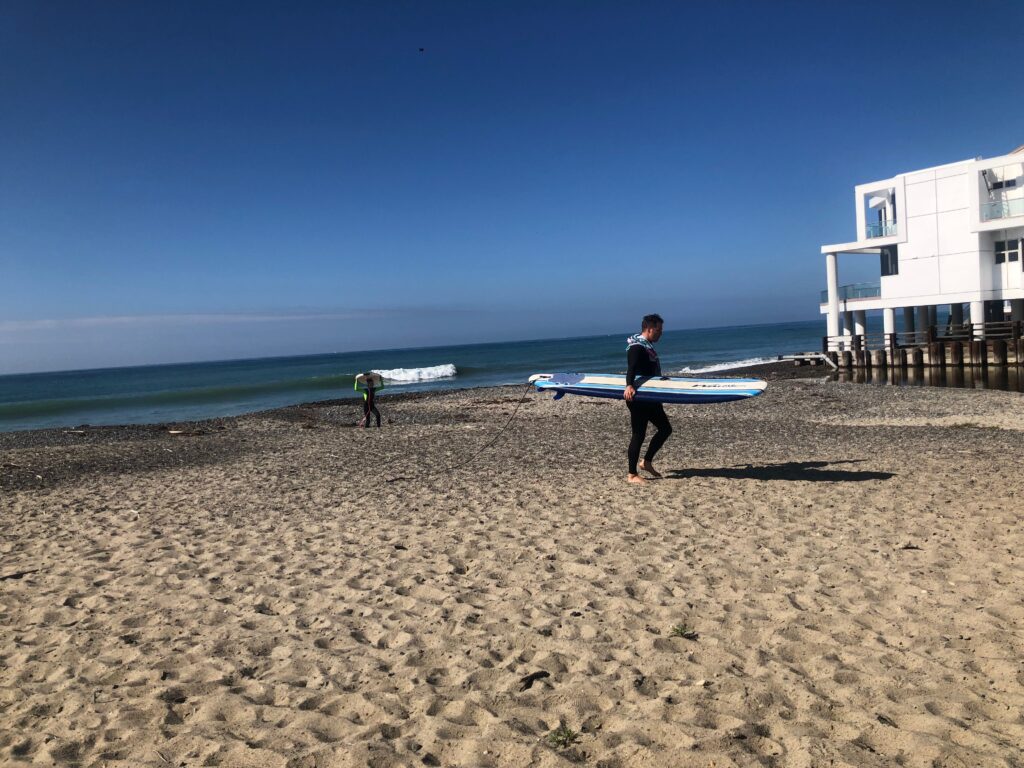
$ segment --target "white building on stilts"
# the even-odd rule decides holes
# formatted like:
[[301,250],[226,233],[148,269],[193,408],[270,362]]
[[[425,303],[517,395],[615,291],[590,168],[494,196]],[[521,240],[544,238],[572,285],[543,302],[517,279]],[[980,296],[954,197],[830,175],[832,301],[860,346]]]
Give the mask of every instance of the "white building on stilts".
[[[850,348],[842,339],[865,335],[868,310],[882,310],[884,334],[895,334],[897,312],[901,315],[904,332],[936,327],[937,306],[949,306],[949,326],[983,328],[985,323],[1024,319],[1024,145],[1008,154],[988,159],[973,159],[901,174],[855,187],[856,241],[821,246],[826,263],[827,289],[822,295],[821,313],[827,315],[827,333],[837,349]],[[880,277],[878,284],[840,285],[839,254],[870,255],[879,261]],[[1004,314],[1008,303],[1010,316]]]

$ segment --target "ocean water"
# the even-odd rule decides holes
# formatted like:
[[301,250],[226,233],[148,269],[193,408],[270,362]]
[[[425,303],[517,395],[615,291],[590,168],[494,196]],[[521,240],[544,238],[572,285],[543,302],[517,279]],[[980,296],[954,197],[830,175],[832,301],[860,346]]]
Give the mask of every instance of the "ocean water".
[[[392,393],[525,383],[531,373],[563,371],[594,372],[624,372],[626,337],[632,329],[619,334],[588,337],[329,354],[0,376],[0,431],[83,425],[139,424],[194,420],[245,413],[312,401],[360,396],[352,389],[356,373],[373,370],[382,374],[387,385],[380,398]],[[780,354],[820,349],[824,321],[704,329],[666,331],[657,346],[665,375],[702,374],[774,360]]]

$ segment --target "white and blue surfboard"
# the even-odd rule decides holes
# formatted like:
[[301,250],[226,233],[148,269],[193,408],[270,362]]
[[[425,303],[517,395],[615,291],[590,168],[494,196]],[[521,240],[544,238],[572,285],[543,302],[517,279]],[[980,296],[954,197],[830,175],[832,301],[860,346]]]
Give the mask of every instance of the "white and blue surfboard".
[[[705,404],[726,402],[745,399],[762,394],[767,387],[767,382],[759,379],[721,378],[638,377],[635,399],[648,402],[687,404]],[[531,375],[529,382],[534,383],[538,391],[554,391],[556,400],[567,394],[617,399],[622,399],[625,388],[625,375],[590,373],[548,373]]]

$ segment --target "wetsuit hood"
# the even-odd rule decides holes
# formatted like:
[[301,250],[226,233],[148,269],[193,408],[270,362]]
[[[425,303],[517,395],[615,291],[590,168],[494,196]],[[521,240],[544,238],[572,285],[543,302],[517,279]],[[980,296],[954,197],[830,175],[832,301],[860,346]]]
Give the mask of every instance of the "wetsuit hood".
[[637,334],[627,337],[627,349],[633,346],[639,345],[649,349],[654,349],[653,344],[647,339],[642,334]]

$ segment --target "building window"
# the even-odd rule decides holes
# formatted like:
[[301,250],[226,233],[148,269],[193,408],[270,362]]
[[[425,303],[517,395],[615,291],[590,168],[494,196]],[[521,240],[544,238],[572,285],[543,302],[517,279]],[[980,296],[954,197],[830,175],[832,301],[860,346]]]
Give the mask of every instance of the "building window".
[[896,246],[888,246],[880,249],[880,273],[882,277],[897,275],[899,272],[898,253]]
[[1020,261],[1022,249],[1022,239],[1014,239],[1003,241],[995,241],[995,263],[1017,262]]

